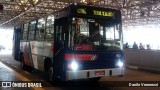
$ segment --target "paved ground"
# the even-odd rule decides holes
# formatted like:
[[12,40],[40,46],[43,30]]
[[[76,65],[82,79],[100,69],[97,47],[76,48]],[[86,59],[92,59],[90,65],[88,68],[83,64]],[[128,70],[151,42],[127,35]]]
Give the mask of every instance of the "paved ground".
[[14,82],[18,81],[16,82],[21,81],[19,77],[17,76],[20,75],[7,66],[0,62],[0,85],[3,87],[0,87],[0,90],[23,90],[21,89],[26,90],[33,90],[30,88],[25,88],[21,87],[23,88],[18,88],[13,86],[14,88],[7,87],[5,83],[11,83],[11,81],[16,81]]
[[[126,74],[122,77],[117,76],[111,77],[104,77],[99,81],[101,82],[94,83],[86,80],[84,81],[79,81],[65,82],[61,82],[51,83],[47,82],[44,74],[40,72],[36,72],[29,73],[20,69],[20,63],[14,60],[13,59],[11,53],[11,52],[7,54],[6,52],[10,52],[8,51],[7,50],[4,55],[1,50],[0,55],[0,81],[39,81],[45,82],[50,87],[36,88],[2,88],[1,86],[0,90],[160,90],[160,74],[151,72],[137,70],[131,69],[126,68],[125,73]],[[134,86],[132,85],[137,85],[143,83],[143,82],[148,83],[155,83],[150,81],[157,81],[159,87],[133,87]],[[132,86],[132,87],[128,87],[130,83]],[[120,87],[111,87],[115,85]],[[144,81],[149,81],[147,82]],[[0,82],[1,83],[0,86],[2,83]]]

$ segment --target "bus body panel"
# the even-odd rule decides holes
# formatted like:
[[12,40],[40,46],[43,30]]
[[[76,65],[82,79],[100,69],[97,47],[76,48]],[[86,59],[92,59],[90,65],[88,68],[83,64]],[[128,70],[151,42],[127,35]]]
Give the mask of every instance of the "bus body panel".
[[27,65],[39,70],[44,71],[44,61],[46,57],[49,57],[52,61],[53,57],[53,52],[50,50],[51,46],[51,41],[26,41],[26,42],[24,41],[20,43],[21,48],[20,49],[23,54],[24,58],[24,63]]

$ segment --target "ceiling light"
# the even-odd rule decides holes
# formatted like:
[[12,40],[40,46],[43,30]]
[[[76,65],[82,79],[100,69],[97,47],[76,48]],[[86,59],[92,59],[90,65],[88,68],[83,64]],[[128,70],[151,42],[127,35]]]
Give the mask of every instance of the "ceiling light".
[[33,3],[36,4],[37,4],[39,0],[33,0]]
[[29,1],[27,0],[21,0],[20,2],[23,4],[27,3]]

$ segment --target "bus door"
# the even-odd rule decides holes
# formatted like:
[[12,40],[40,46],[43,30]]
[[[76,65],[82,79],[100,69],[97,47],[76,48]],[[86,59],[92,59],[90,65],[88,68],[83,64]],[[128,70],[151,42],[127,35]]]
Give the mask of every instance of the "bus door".
[[14,32],[13,43],[13,54],[14,60],[19,60],[17,61],[21,60],[19,58],[20,44],[21,30],[21,28],[14,28]]
[[64,70],[63,65],[64,67],[64,54],[65,48],[64,50],[65,45],[65,41],[67,28],[68,23],[67,22],[67,18],[59,18],[61,19],[56,19],[54,25],[54,31],[55,29],[54,33],[55,31],[54,40],[55,40],[54,43],[54,51],[55,49],[53,64],[53,75],[65,77],[65,73],[63,72]]

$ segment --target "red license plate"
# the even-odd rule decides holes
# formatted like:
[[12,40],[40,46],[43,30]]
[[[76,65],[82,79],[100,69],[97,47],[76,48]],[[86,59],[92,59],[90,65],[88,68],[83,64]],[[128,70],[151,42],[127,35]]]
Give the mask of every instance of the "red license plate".
[[95,76],[104,76],[105,75],[105,71],[95,71]]

